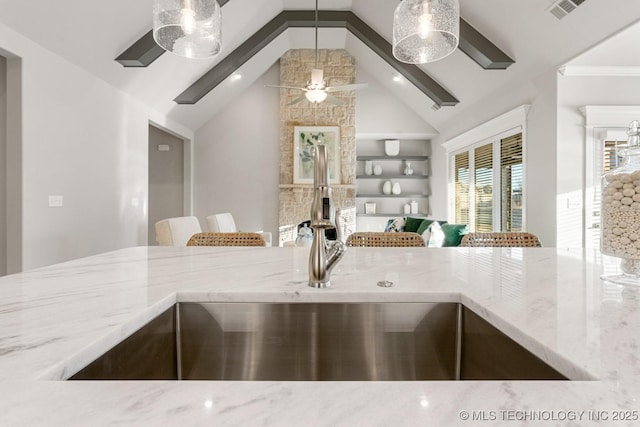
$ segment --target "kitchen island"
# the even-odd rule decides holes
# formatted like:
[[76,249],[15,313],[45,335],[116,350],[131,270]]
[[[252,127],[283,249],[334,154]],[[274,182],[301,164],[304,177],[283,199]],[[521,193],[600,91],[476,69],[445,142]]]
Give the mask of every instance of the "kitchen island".
[[[600,273],[613,267],[595,251],[544,248],[351,248],[332,273],[332,288],[316,290],[307,286],[308,248],[135,247],[0,278],[0,425],[137,425],[192,425],[338,426],[383,425],[397,426],[506,425],[638,425],[640,414],[640,288],[617,286],[600,280]],[[63,381],[177,302],[460,302],[572,381],[326,381],[322,382],[236,381]],[[380,280],[392,281],[393,287],[377,287]]]

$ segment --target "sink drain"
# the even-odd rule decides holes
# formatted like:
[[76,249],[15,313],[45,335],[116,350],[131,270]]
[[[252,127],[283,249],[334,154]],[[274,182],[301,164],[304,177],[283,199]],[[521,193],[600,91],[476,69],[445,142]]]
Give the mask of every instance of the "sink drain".
[[382,287],[391,287],[393,286],[393,282],[385,280],[384,280],[377,282],[377,286]]

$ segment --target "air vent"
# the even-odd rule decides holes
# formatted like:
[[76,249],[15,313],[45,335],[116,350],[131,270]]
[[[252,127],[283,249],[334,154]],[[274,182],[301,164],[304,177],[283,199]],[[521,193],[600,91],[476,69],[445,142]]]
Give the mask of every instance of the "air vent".
[[586,0],[560,0],[556,2],[548,9],[550,13],[558,19],[561,19],[581,5]]

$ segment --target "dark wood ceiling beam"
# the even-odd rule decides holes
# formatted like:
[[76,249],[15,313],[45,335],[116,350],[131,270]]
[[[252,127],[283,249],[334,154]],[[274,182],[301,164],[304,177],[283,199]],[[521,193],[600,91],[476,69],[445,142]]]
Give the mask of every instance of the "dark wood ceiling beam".
[[459,49],[466,54],[478,64],[485,69],[505,69],[515,62],[514,60],[496,46],[468,23],[460,18],[460,32]]
[[[115,60],[125,67],[146,67],[153,62],[163,54],[165,53],[165,50],[156,43],[153,37],[153,32],[152,30],[148,32],[122,53],[118,56]],[[224,6],[229,0],[217,0],[220,7]]]
[[288,28],[288,23],[285,14],[281,13],[265,25],[236,49],[228,55],[173,100],[179,104],[194,104],[256,54]]
[[165,50],[156,43],[153,37],[153,31],[149,31],[115,59],[118,62],[125,67],[146,67],[163,54],[165,53]]
[[[229,76],[255,54],[266,46],[279,35],[288,28],[299,27],[313,28],[315,24],[315,11],[284,11],[260,29],[248,40],[232,52],[182,93],[173,100],[179,104],[194,104]],[[397,61],[391,52],[391,45],[382,37],[353,13],[349,11],[320,11],[318,15],[318,27],[345,28],[351,32],[365,44],[430,98],[439,106],[455,106],[459,101],[419,68],[414,65],[407,64]]]
[[[288,28],[299,27],[311,28],[315,26],[315,10],[283,11],[261,28],[257,32],[173,100],[179,104],[194,104],[218,85]],[[407,64],[397,61],[393,55],[391,44],[351,11],[318,11],[318,26],[325,28],[345,28],[360,40],[427,96],[439,107],[456,105],[459,101],[416,65]],[[507,69],[514,61],[465,21],[460,19],[460,41],[459,48],[479,65],[486,69]],[[128,67],[145,67],[163,54],[164,50],[157,45],[150,31],[115,60]],[[231,0],[218,0],[221,7]]]

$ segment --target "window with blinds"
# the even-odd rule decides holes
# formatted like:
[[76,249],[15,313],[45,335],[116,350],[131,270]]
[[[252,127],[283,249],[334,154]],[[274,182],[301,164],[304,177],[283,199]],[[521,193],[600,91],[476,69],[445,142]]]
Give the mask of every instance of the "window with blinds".
[[621,141],[608,140],[604,141],[603,160],[603,164],[602,173],[605,173],[617,167],[621,161],[623,156],[620,154],[620,150],[627,148],[627,140]]
[[452,203],[454,210],[456,223],[468,224],[471,230],[481,232],[503,231],[508,232],[523,231],[523,192],[524,174],[523,151],[523,137],[521,132],[492,141],[452,155],[454,193]]
[[457,224],[469,224],[469,180],[470,176],[469,171],[469,152],[464,152],[454,156],[454,187],[455,194],[454,199],[455,220]]
[[489,232],[493,231],[493,168],[493,144],[487,144],[474,149],[474,172],[475,194],[474,200],[475,214],[475,230],[479,232]]
[[522,209],[523,175],[522,152],[522,134],[520,133],[504,139],[500,140],[501,201],[501,231],[512,232],[522,231]]

